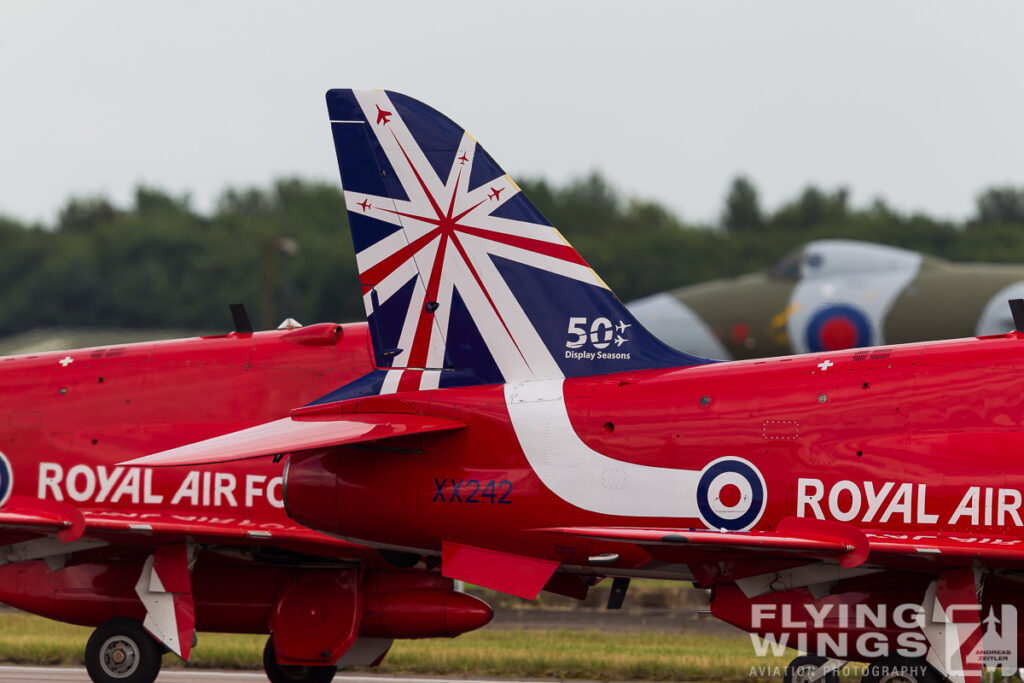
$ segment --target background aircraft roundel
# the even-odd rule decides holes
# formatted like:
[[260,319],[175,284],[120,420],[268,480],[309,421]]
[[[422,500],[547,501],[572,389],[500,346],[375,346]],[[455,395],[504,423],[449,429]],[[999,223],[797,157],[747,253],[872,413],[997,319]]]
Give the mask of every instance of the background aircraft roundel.
[[9,462],[2,452],[0,452],[0,509],[6,503],[11,493],[13,480],[12,469]]
[[717,359],[738,359],[798,353],[837,351],[850,348],[1004,333],[1014,328],[1006,300],[1024,296],[1024,266],[999,264],[952,263],[939,258],[889,246],[850,240],[819,240],[800,247],[767,271],[684,287],[639,299],[627,305],[639,321],[662,340],[689,353]]
[[833,351],[872,345],[874,337],[873,327],[866,314],[853,304],[840,303],[838,304],[827,304],[815,312],[806,326],[805,335],[805,346],[809,352]]

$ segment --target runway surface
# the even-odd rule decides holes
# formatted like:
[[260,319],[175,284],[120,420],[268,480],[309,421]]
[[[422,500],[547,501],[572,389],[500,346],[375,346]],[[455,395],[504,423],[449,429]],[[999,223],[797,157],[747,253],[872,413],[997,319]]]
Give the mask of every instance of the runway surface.
[[[23,666],[6,666],[0,666],[0,681],[14,681],[21,682],[48,681],[54,683],[89,683],[90,680],[84,668]],[[263,673],[255,672],[202,671],[192,670],[186,671],[169,669],[163,671],[158,678],[158,683],[267,683],[267,678]],[[447,680],[456,680],[460,683],[494,683],[494,679],[467,679],[460,677],[443,678],[417,677],[348,675],[340,672],[334,680],[343,683],[437,683]],[[516,683],[510,679],[508,683]]]
[[[26,682],[39,681],[89,683],[90,679],[84,668],[63,667],[9,666],[0,666],[0,681],[22,681]],[[252,672],[183,671],[165,670],[159,675],[158,683],[244,683],[267,682],[266,676],[261,673]]]

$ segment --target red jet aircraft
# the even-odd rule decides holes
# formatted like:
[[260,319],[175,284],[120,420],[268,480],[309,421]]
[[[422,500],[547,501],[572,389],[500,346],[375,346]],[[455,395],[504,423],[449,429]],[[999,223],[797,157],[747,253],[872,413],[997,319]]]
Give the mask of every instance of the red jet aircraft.
[[272,634],[263,659],[270,681],[330,681],[338,664],[371,664],[382,659],[394,638],[452,635],[486,624],[492,612],[482,601],[452,590],[452,580],[422,569],[406,571],[419,557],[379,551],[313,532],[286,518],[280,467],[272,462],[218,465],[191,469],[147,470],[117,466],[118,461],[277,419],[371,370],[367,326],[325,324],[255,334],[242,323],[240,332],[211,337],[0,358],[0,602],[70,623],[98,626],[86,647],[86,664],[93,681],[147,683],[156,679],[164,650],[188,659],[196,630]]
[[845,659],[870,662],[864,681],[980,680],[983,664],[1015,673],[1024,552],[1022,527],[1024,335],[1019,334],[721,364],[674,351],[651,336],[510,180],[502,197],[488,201],[489,188],[508,176],[460,126],[420,102],[393,92],[333,90],[326,97],[348,207],[369,200],[373,210],[349,212],[374,354],[374,372],[278,420],[144,458],[135,464],[196,466],[284,454],[284,502],[291,519],[338,538],[439,561],[444,575],[530,598],[543,588],[580,596],[600,577],[617,577],[619,595],[631,576],[685,580],[711,590],[712,614],[753,633],[755,643],[787,645],[810,653],[790,664],[787,681],[836,680]]

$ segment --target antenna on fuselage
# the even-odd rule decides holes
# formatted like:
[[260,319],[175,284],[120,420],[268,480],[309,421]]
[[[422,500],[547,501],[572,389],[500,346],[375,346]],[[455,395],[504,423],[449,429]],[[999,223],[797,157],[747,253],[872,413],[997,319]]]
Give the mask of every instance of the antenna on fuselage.
[[1024,332],[1024,299],[1018,299],[1009,300],[1009,305],[1014,323],[1015,332]]
[[254,330],[251,323],[244,304],[240,303],[229,304],[234,326],[234,331],[238,334],[252,334]]

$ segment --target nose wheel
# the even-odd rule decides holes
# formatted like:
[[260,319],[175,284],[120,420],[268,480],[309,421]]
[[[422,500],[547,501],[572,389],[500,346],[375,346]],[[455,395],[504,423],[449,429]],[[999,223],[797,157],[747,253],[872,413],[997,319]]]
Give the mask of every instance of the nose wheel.
[[85,652],[86,668],[93,683],[153,683],[161,670],[163,649],[142,627],[137,620],[120,618],[109,620],[94,630],[87,643]]
[[265,673],[271,683],[330,683],[334,678],[337,671],[337,666],[296,666],[282,665],[278,663],[272,642],[272,638],[268,638],[263,655],[263,662]]

